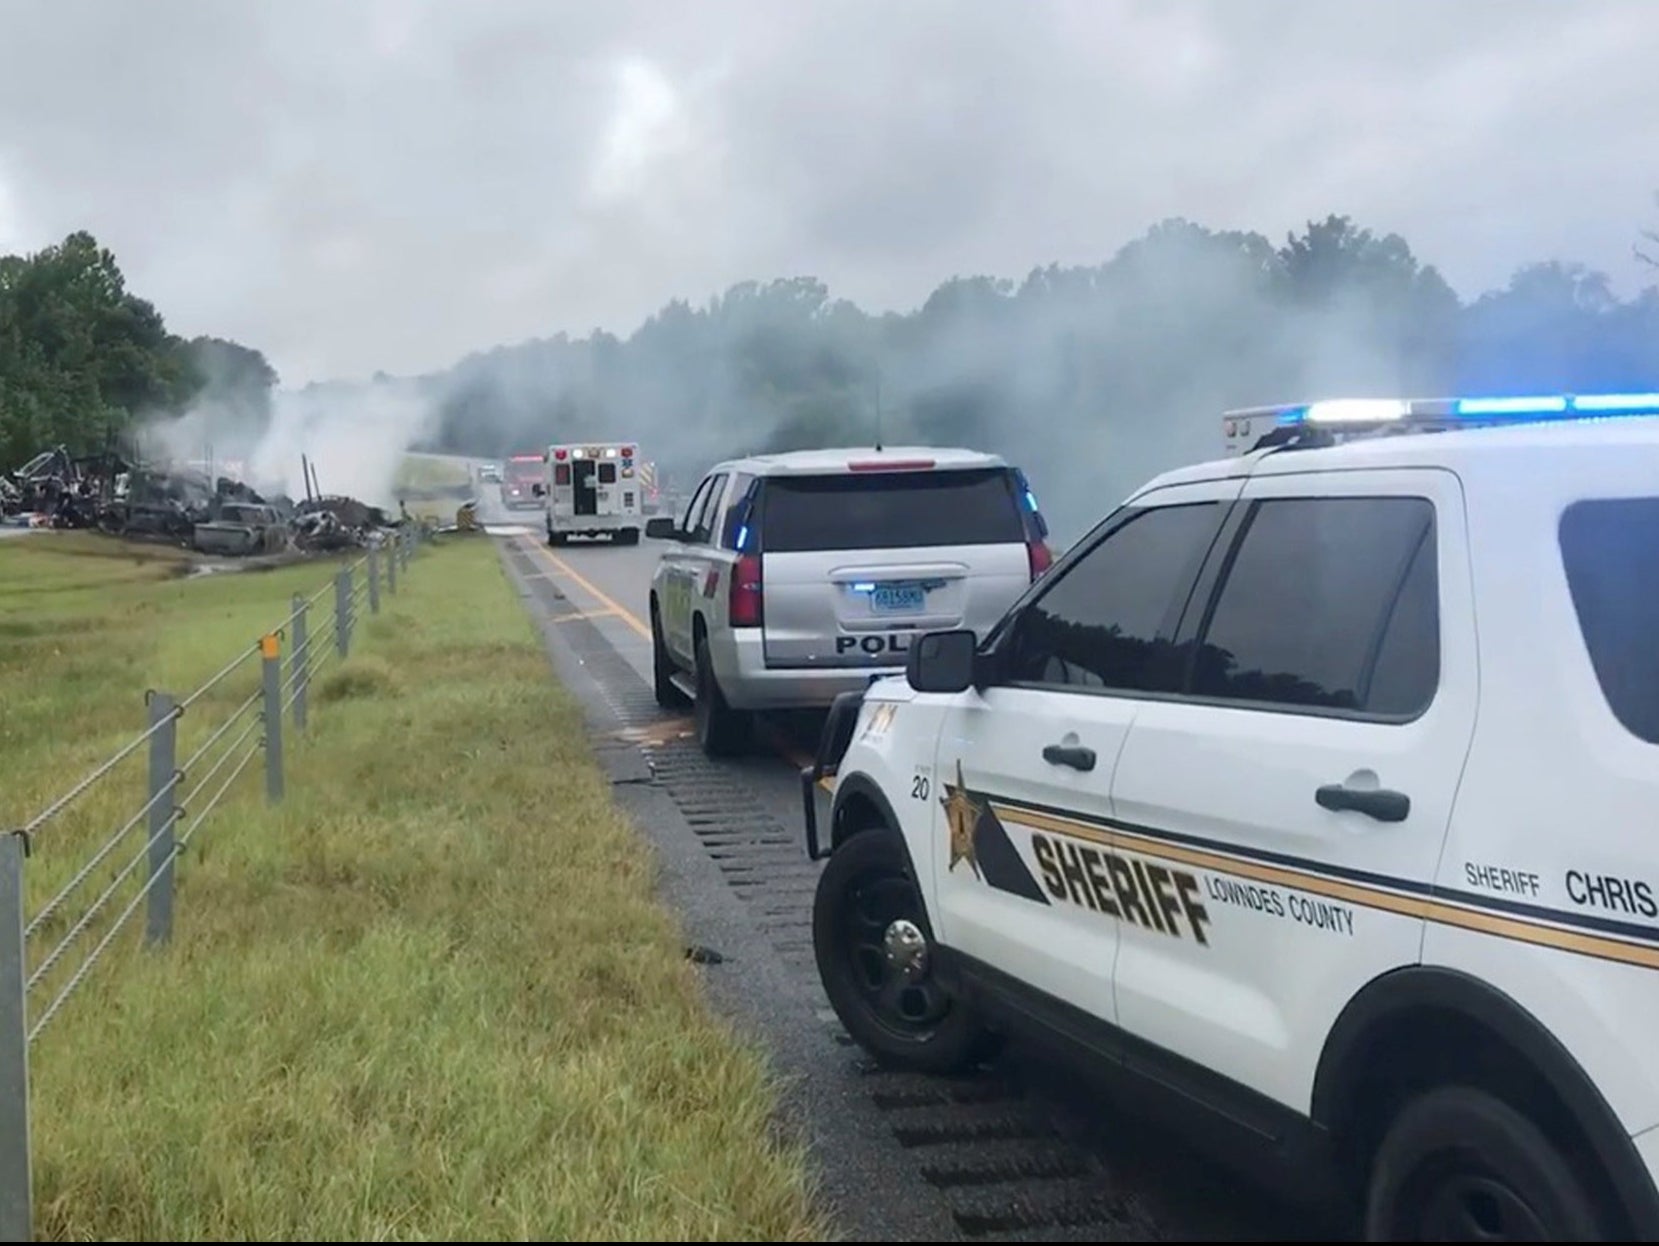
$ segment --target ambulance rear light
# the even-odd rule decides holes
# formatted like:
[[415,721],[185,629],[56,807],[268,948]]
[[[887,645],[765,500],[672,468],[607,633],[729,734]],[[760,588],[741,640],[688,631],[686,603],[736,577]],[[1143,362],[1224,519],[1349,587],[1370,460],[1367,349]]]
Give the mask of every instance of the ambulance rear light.
[[895,459],[893,460],[869,460],[853,461],[848,464],[848,470],[855,472],[928,470],[937,466],[933,459],[917,459],[905,460]]
[[561,448],[554,451],[554,457],[556,461],[562,462],[566,460],[568,453],[565,449]]

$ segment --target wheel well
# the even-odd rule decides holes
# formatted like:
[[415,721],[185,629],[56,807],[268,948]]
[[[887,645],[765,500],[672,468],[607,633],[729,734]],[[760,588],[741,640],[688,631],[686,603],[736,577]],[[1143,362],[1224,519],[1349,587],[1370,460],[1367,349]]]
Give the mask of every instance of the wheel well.
[[696,612],[693,619],[692,640],[694,647],[698,641],[706,638],[707,632],[706,622],[701,612]]
[[886,830],[895,834],[898,830],[889,824],[886,814],[871,797],[860,791],[852,791],[836,809],[831,831],[831,849],[838,847],[854,834],[871,830]]
[[[1410,1097],[1434,1087],[1453,1084],[1472,1086],[1489,1092],[1532,1119],[1558,1146],[1602,1208],[1623,1209],[1616,1190],[1598,1163],[1585,1162],[1595,1155],[1588,1132],[1555,1085],[1520,1049],[1492,1027],[1458,1009],[1433,1004],[1403,1008],[1374,1020],[1346,1054],[1339,1088],[1326,1115],[1346,1177],[1361,1191],[1370,1162],[1396,1112]],[[1616,1238],[1630,1232],[1621,1209]]]

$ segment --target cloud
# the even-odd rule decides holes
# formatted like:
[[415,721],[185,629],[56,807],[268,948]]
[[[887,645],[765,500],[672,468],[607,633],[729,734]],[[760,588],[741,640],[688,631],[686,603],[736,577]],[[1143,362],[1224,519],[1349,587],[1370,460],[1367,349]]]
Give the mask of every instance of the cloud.
[[699,299],[737,280],[812,272],[842,295],[876,307],[910,307],[952,273],[1022,274],[1037,264],[1099,261],[1162,216],[1281,235],[1333,210],[1402,234],[1466,294],[1498,283],[1529,259],[1580,258],[1632,282],[1631,240],[1650,219],[1655,169],[1646,130],[1659,104],[1659,5],[1513,0],[1332,5],[1321,0],[1053,0],[1012,4],[1002,0],[713,0],[694,6],[615,0],[601,6],[455,0],[249,0],[245,4],[0,0],[9,64],[0,86],[0,246],[34,248],[90,227],[179,332],[224,334],[263,348],[287,381],[436,369],[475,347],[600,326],[625,333],[672,296]]

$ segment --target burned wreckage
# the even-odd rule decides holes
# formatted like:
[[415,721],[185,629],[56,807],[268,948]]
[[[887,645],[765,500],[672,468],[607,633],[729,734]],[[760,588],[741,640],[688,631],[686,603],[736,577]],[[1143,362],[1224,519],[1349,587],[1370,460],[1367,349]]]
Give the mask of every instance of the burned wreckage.
[[0,474],[0,525],[97,530],[113,536],[159,540],[219,556],[247,556],[302,552],[323,552],[377,544],[408,520],[347,496],[322,494],[314,488],[314,466],[305,461],[306,497],[298,501],[280,495],[264,496],[229,475],[214,476],[200,464],[142,464],[113,452],[74,457],[62,445],[37,455],[8,477]]

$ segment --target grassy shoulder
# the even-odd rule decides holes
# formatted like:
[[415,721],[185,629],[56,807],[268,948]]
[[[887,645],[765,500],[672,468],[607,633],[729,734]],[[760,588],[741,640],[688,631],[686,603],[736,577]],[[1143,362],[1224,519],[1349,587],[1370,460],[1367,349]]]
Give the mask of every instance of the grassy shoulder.
[[[775,1097],[760,1057],[709,1012],[673,919],[654,898],[653,861],[615,806],[586,745],[576,705],[555,683],[486,539],[463,538],[421,554],[379,617],[362,621],[354,657],[318,676],[306,736],[288,738],[288,800],[267,810],[255,768],[181,861],[174,943],[156,954],[117,944],[41,1037],[32,1054],[37,1236],[42,1240],[819,1240],[827,1232],[810,1208],[803,1159],[770,1130]],[[284,610],[290,593],[327,579],[318,566],[181,581],[163,559],[104,559],[32,538],[0,547],[0,789],[7,807],[48,768],[61,788],[88,758],[142,722],[137,693],[146,685],[192,686]],[[115,805],[38,842],[30,874],[84,860],[80,837]]]

